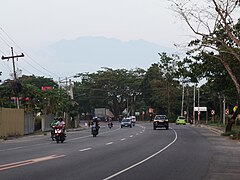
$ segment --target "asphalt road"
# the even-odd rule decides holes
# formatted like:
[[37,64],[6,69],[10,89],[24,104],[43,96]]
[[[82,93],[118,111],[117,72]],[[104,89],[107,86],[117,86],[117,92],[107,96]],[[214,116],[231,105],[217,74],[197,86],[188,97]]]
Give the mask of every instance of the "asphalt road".
[[38,180],[47,179],[51,180],[68,179],[84,179],[88,180],[103,179],[136,179],[140,180],[159,179],[192,179],[196,180],[201,179],[239,179],[240,175],[238,171],[240,163],[239,154],[240,145],[216,134],[207,129],[188,125],[184,126],[178,126],[171,124],[169,130],[161,129],[153,130],[151,123],[137,123],[135,127],[131,128],[120,128],[119,124],[115,123],[112,129],[107,128],[105,123],[102,122],[99,135],[95,138],[91,136],[90,129],[67,132],[67,138],[65,142],[58,144],[50,139],[49,135],[30,136],[6,141],[0,143],[0,180]]

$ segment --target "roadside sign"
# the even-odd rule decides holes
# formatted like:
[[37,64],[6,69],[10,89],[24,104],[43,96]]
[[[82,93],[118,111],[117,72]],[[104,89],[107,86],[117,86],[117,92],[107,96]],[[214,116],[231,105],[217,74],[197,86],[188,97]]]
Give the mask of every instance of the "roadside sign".
[[135,116],[139,116],[140,114],[140,112],[135,112]]
[[153,113],[153,108],[149,108],[148,112],[149,110],[149,113]]
[[227,115],[229,114],[229,110],[227,108],[225,111],[226,116]]
[[207,107],[194,107],[194,111],[207,111]]
[[215,115],[215,110],[211,110],[211,114],[214,115]]
[[237,110],[238,106],[234,106],[233,111],[235,112]]

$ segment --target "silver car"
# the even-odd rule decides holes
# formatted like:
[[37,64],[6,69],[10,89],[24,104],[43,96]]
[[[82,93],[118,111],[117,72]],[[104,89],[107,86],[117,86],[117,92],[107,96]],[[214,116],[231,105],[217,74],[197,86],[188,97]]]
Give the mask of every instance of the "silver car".
[[124,118],[123,120],[122,118],[121,124],[121,128],[125,127],[129,127],[132,128],[132,119],[130,118]]

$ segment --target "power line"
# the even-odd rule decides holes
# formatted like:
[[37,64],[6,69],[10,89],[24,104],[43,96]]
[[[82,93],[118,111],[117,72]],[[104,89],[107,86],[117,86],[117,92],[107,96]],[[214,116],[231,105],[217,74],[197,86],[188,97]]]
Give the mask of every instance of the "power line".
[[[14,58],[23,57],[24,57],[24,56],[23,52],[21,55],[14,55],[13,48],[12,46],[11,49],[12,55],[11,56],[7,56],[7,57],[2,56],[2,60],[8,59],[12,59],[13,66],[13,70],[14,76],[15,85],[17,88],[17,82],[16,81],[17,79],[15,67],[15,63]],[[18,110],[19,108],[19,101],[18,94],[18,90],[16,90],[17,100],[16,105],[17,103]]]
[[[7,32],[3,30],[4,29],[0,27],[0,31],[1,29],[3,33],[4,32],[7,37],[22,51],[23,51],[25,55],[29,57],[29,59],[33,61],[35,63],[40,67],[49,73],[53,75],[58,78],[59,77],[61,77],[55,73],[52,72],[47,69],[40,64],[36,61],[23,50],[13,39],[9,36]],[[36,70],[46,75],[51,77],[50,75],[43,72],[36,68],[28,62],[26,60],[27,64],[28,64]],[[3,38],[2,39],[0,35],[0,38],[9,46],[10,46]]]

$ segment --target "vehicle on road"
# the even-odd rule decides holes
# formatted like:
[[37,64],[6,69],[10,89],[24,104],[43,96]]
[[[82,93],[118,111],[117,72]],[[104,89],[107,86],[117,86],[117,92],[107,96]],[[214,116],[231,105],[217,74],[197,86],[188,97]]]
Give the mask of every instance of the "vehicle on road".
[[94,117],[92,122],[91,123],[91,132],[94,138],[95,137],[98,135],[100,126],[99,123],[99,118],[98,117]]
[[98,127],[94,126],[96,127],[92,127],[92,133],[93,137],[96,137],[98,134]]
[[50,131],[52,141],[56,140],[55,139],[55,126],[52,126],[51,133]]
[[136,121],[136,117],[134,116],[130,116],[130,117],[132,120],[132,125],[135,126]]
[[178,118],[176,120],[176,125],[183,124],[181,125],[186,125],[186,120],[184,116],[178,116]]
[[111,129],[113,127],[113,123],[112,122],[108,122],[108,127]]
[[167,131],[169,128],[169,123],[168,119],[166,115],[157,115],[154,117],[153,124],[153,129],[156,130],[156,128],[160,128],[165,127]]
[[121,124],[121,128],[126,127],[130,127],[131,129],[133,125],[132,124],[132,119],[130,118],[124,118],[123,120],[122,118]]
[[54,136],[56,140],[57,143],[61,142],[62,144],[65,140],[65,134],[62,126],[55,126],[54,129],[54,133],[55,135]]

